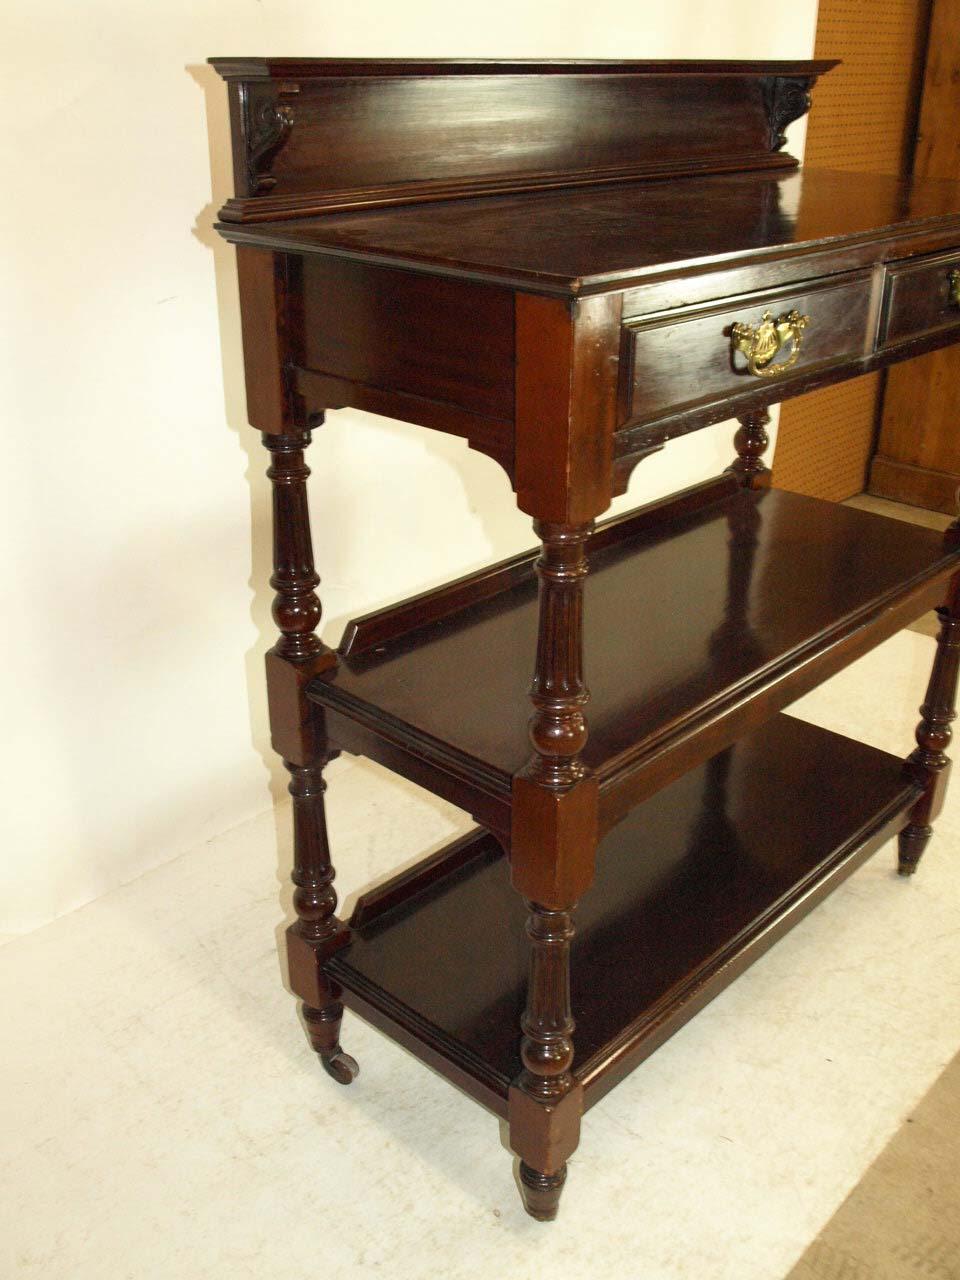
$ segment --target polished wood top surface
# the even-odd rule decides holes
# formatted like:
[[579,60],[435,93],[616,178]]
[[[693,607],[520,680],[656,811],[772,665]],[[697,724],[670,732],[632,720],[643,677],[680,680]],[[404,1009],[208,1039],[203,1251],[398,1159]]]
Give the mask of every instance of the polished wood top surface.
[[[590,554],[584,593],[585,678],[589,691],[589,735],[582,760],[601,774],[615,768],[618,757],[647,749],[698,717],[715,715],[722,699],[748,698],[760,683],[856,628],[908,588],[956,570],[957,554],[944,546],[941,533],[790,492],[735,492],[733,497]],[[523,769],[529,757],[527,698],[538,628],[537,582],[532,566],[507,590],[357,654],[342,657],[337,671],[314,682],[310,695],[338,709],[367,706],[384,718],[407,725],[509,777]]]
[[388,77],[474,75],[531,76],[585,74],[593,75],[652,74],[689,75],[701,78],[706,75],[779,74],[790,75],[819,74],[837,65],[837,60],[769,60],[607,59],[376,58],[316,58],[241,56],[214,56],[207,59],[223,78],[254,79],[258,77],[293,79],[340,77]]
[[783,173],[748,172],[414,204],[252,225],[221,224],[219,228],[229,240],[302,253],[321,252],[557,292],[597,292],[631,285],[666,271],[694,271],[825,249],[938,230],[960,231],[960,183],[823,170],[793,170]]

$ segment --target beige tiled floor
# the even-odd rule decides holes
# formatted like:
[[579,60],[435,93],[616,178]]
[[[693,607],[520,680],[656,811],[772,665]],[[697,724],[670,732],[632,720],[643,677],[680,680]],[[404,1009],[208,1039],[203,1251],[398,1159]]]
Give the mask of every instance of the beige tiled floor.
[[846,505],[873,512],[930,528],[945,530],[955,517],[937,512],[896,502],[864,493],[847,500]]
[[[893,849],[884,849],[587,1117],[557,1225],[537,1224],[523,1215],[495,1121],[398,1048],[348,1014],[343,1039],[361,1063],[361,1076],[348,1090],[329,1082],[310,1055],[281,980],[275,936],[287,910],[288,812],[265,815],[0,951],[4,1044],[0,1074],[0,1276],[49,1280],[272,1279],[315,1271],[329,1280],[363,1277],[530,1280],[550,1276],[782,1280],[959,1048],[960,787],[955,787],[921,872],[910,882],[893,875]],[[342,887],[347,894],[451,834],[463,816],[369,766],[337,760],[330,770],[331,823]],[[934,647],[929,637],[905,631],[802,701],[796,712],[900,754],[907,748]]]
[[[861,494],[847,500],[846,505],[934,529],[945,530],[952,521],[953,517],[921,508],[915,507],[867,494]],[[935,614],[927,613],[911,625],[911,629],[935,637],[938,633],[939,627]]]
[[789,1276],[789,1280],[960,1280],[960,1154],[956,1140],[960,1127],[960,1059],[958,1055],[911,1114]]
[[[960,1059],[958,1055],[919,1103],[791,1272],[788,1280],[911,1280],[934,1276],[942,1280],[960,1280],[960,1161],[956,1140],[960,1115]],[[850,500],[847,504],[931,528],[944,529],[954,518],[864,494]],[[937,635],[937,618],[928,613],[911,628],[923,634]]]

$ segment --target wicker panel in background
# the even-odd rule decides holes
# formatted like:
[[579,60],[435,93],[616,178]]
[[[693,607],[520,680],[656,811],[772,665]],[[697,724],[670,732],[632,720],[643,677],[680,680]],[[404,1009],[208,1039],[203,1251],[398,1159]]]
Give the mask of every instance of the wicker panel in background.
[[777,487],[839,502],[862,491],[866,464],[872,447],[880,374],[872,374],[804,395],[801,400],[787,402],[781,410],[781,425],[775,452],[774,481]]
[[[914,138],[917,102],[925,48],[930,0],[820,0],[815,57],[843,59],[843,65],[823,77],[815,87],[804,161],[807,167],[901,174],[909,168]],[[882,375],[872,375],[784,403],[774,463],[774,482],[777,487],[838,501],[862,491],[873,443]]]

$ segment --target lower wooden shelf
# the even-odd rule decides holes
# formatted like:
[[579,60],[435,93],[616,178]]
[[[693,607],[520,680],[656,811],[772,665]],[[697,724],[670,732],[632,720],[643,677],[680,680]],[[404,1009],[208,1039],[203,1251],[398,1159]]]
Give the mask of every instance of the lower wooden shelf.
[[[753,961],[906,821],[906,813],[918,794],[899,758],[782,714],[754,734],[693,770],[643,803],[605,837],[599,851],[596,881],[578,908],[571,964],[576,1074],[590,1106]],[[495,838],[479,829],[358,901],[352,943],[328,961],[325,969],[344,987],[343,1001],[502,1116],[510,1083],[519,1072],[519,1022],[526,990],[528,954],[524,904],[510,885],[508,862]]]

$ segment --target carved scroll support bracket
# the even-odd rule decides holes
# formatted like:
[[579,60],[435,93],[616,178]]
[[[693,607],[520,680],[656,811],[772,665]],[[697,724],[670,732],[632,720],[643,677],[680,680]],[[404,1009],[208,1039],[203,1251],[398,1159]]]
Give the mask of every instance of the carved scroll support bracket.
[[247,196],[268,195],[276,185],[278,179],[270,172],[273,162],[288,140],[295,121],[294,109],[291,101],[301,92],[298,83],[248,83],[239,85],[245,147]]
[[817,77],[811,76],[771,76],[762,81],[764,98],[769,125],[769,144],[772,151],[780,151],[786,144],[786,130],[789,125],[807,113],[811,106],[810,91]]

